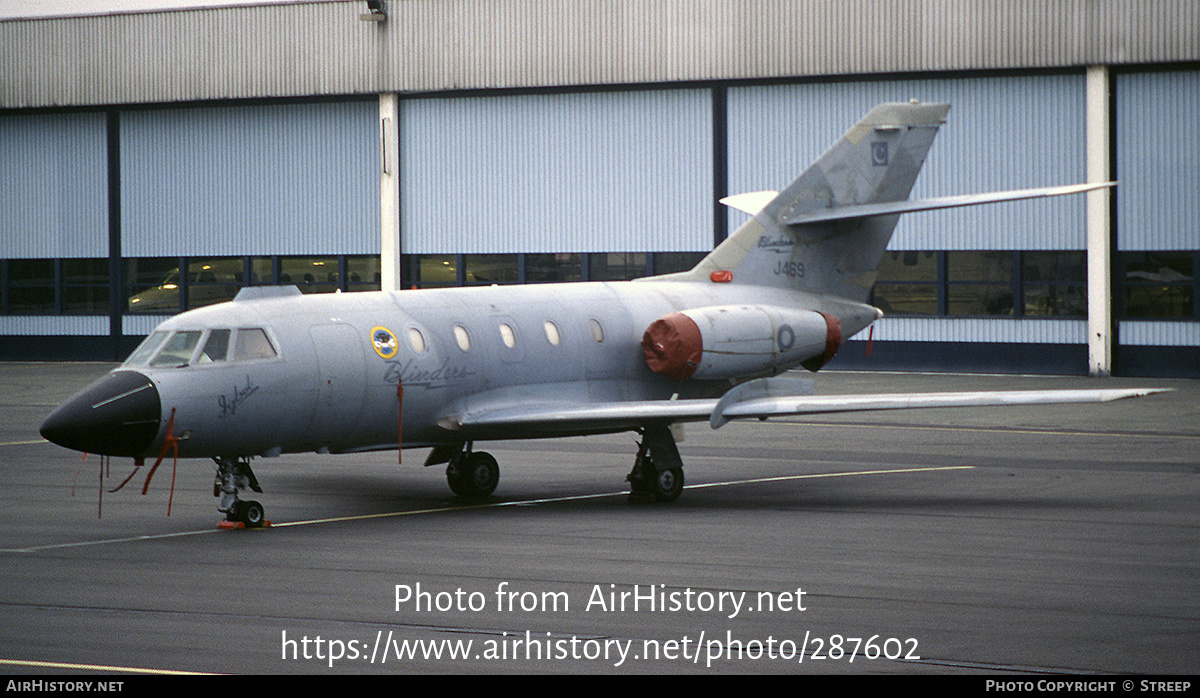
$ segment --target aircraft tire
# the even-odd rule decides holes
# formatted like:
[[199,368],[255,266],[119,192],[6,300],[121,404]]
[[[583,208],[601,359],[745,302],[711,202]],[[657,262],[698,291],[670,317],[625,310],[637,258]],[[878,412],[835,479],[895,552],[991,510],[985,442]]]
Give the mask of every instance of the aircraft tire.
[[499,471],[498,462],[491,454],[484,452],[473,452],[467,459],[463,480],[467,496],[481,497],[493,494],[499,482]]
[[650,488],[655,501],[662,502],[671,502],[677,500],[682,492],[684,484],[684,475],[681,467],[657,471],[647,482]]
[[461,459],[455,458],[447,465],[446,472],[447,483],[454,494],[460,496],[466,496],[468,493],[464,475],[458,461]]
[[239,501],[237,509],[237,517],[246,527],[251,528],[261,527],[265,520],[265,511],[262,505],[256,501]]

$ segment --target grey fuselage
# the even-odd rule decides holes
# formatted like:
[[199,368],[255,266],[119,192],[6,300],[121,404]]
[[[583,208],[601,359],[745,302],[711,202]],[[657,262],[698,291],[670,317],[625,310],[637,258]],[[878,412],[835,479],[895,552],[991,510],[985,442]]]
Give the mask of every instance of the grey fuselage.
[[[172,415],[181,457],[255,456],[294,452],[345,452],[396,448],[402,422],[404,448],[481,439],[537,438],[564,434],[556,428],[497,431],[454,430],[438,425],[444,417],[475,408],[549,401],[572,404],[717,397],[742,378],[674,381],[649,370],[640,346],[645,328],[659,316],[690,308],[752,304],[821,311],[839,316],[847,338],[876,318],[873,307],[804,292],[750,285],[648,279],[636,282],[555,284],[309,295],[234,301],[187,312],[162,322],[159,331],[264,328],[279,353],[270,359],[197,363],[176,367],[124,366],[117,371],[137,371],[151,379],[161,399],[161,429],[143,456],[151,457],[161,451]],[[372,339],[381,328],[395,340],[380,350]],[[571,433],[633,429],[632,423]],[[403,386],[403,417],[398,420],[398,382]],[[756,375],[782,372],[793,365],[774,365]],[[501,332],[502,323],[511,329],[511,348]]]

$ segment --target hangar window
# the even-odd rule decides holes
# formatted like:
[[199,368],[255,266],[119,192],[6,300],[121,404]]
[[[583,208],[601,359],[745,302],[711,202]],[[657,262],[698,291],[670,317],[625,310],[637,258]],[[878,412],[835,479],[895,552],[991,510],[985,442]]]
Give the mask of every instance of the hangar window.
[[939,274],[938,253],[930,251],[890,251],[885,253],[879,265],[877,281],[874,287],[871,302],[889,315],[915,315],[920,316],[937,315],[939,306]]
[[604,342],[604,331],[600,322],[596,318],[591,318],[589,321],[589,327],[591,335],[595,342],[600,343]]
[[7,261],[8,288],[5,300],[8,312],[12,314],[53,314],[55,310],[55,266],[53,260],[19,259]]
[[242,328],[237,331],[235,339],[234,361],[275,358],[277,353],[265,331],[259,328]]
[[524,254],[525,277],[526,283],[561,282],[573,282],[582,280],[582,255],[578,253],[560,253],[556,254]]
[[423,335],[418,328],[410,328],[408,331],[408,340],[411,347],[416,354],[423,354],[426,350],[426,343]]
[[500,323],[499,330],[503,343],[504,341],[505,346],[511,349],[515,347],[516,340],[515,333],[512,327],[506,323]]
[[467,285],[476,284],[504,284],[515,283],[519,282],[518,267],[518,254],[470,254],[463,256],[464,272]]
[[1121,272],[1119,279],[1123,289],[1120,299],[1123,306],[1120,311],[1122,317],[1131,318],[1190,319],[1196,317],[1196,292],[1194,275],[1200,254],[1190,251],[1142,251],[1120,253]]
[[1086,255],[1083,250],[1071,251],[1042,251],[1021,253],[1021,303],[1023,315],[1027,317],[1085,317],[1087,312]]
[[547,340],[551,345],[556,346],[560,345],[561,339],[558,328],[554,322],[548,320],[544,322],[544,329]]
[[946,251],[947,306],[948,314],[954,316],[1012,316],[1014,312],[1013,253],[1009,251]]
[[633,279],[650,275],[648,264],[648,255],[643,252],[613,252],[598,254],[594,253],[589,256],[589,280],[596,281],[613,281]]
[[339,264],[337,258],[331,257],[280,257],[278,284],[285,285],[295,284],[303,293],[330,293],[340,288]]
[[470,349],[470,337],[466,328],[461,325],[455,325],[453,330],[457,344],[463,352],[468,352]]
[[109,303],[109,263],[107,259],[97,258],[93,259],[61,259],[62,299],[62,309],[65,314],[98,314],[107,312]]

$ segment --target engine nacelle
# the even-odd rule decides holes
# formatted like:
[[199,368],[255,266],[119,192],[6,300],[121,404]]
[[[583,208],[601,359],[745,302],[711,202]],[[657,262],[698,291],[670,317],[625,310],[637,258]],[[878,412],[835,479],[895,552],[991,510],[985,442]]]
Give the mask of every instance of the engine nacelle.
[[668,314],[654,321],[645,331],[642,342],[644,357],[650,369],[673,380],[738,378],[778,373],[799,365],[815,372],[833,357],[842,342],[840,321],[821,312],[760,305],[706,307]]

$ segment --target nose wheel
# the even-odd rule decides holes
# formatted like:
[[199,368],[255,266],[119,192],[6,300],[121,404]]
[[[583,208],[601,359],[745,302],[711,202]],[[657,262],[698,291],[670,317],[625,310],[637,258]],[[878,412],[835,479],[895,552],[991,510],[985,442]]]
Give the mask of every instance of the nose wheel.
[[247,528],[257,528],[267,524],[263,505],[257,501],[239,499],[238,494],[241,490],[249,489],[259,494],[263,491],[250,467],[249,458],[222,458],[214,458],[217,465],[217,471],[214,482],[213,495],[221,498],[218,510],[226,514],[226,522],[242,525]]

